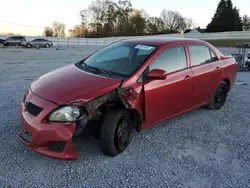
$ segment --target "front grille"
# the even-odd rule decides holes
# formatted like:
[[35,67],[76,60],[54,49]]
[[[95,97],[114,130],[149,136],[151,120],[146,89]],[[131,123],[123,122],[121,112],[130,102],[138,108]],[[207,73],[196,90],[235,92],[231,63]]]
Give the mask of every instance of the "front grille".
[[26,108],[27,113],[28,112],[32,115],[36,117],[36,116],[44,109],[40,107],[35,105],[36,104],[30,103],[32,102],[28,102],[25,104]]

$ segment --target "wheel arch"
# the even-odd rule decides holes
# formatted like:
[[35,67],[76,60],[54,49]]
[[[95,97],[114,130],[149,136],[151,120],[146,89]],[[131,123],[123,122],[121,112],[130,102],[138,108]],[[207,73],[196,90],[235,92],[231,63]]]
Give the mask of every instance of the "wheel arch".
[[227,84],[229,91],[231,87],[231,83],[229,79],[227,78],[226,78],[222,81],[227,82],[225,83]]
[[110,110],[115,108],[116,109],[126,109],[129,113],[132,121],[133,127],[138,133],[141,129],[142,120],[143,120],[141,115],[137,109],[131,108],[127,108],[124,104],[120,99],[116,99],[118,100],[113,100],[107,101],[104,103],[99,107],[100,111],[103,115],[107,114]]

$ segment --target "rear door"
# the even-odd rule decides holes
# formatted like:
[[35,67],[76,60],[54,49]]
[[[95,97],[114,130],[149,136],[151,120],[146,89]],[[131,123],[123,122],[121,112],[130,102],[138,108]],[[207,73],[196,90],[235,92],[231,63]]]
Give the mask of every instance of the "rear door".
[[190,67],[189,67],[186,49],[184,45],[179,45],[167,49],[163,51],[149,67],[149,71],[156,69],[160,69],[165,70],[168,74],[166,80],[149,80],[144,83],[145,107],[145,113],[147,125],[144,128],[151,124],[170,117],[191,108],[192,106],[192,72]]
[[190,56],[193,75],[194,91],[194,102],[196,105],[200,105],[208,102],[213,94],[216,90],[216,89],[219,85],[222,79],[222,73],[223,75],[222,68],[224,67],[222,62],[217,57],[215,52],[207,46],[202,44],[195,44],[193,45],[189,45]]

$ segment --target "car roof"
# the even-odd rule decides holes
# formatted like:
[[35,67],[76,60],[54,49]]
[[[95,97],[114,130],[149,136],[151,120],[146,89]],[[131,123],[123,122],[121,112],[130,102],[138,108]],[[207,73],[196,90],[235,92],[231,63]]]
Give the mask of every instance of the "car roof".
[[48,39],[42,38],[35,38],[32,40],[46,40]]
[[148,45],[158,46],[162,46],[177,43],[183,43],[181,42],[190,43],[204,43],[206,42],[198,39],[184,38],[166,37],[143,37],[141,38],[132,38],[123,40],[120,42],[125,42],[138,43]]

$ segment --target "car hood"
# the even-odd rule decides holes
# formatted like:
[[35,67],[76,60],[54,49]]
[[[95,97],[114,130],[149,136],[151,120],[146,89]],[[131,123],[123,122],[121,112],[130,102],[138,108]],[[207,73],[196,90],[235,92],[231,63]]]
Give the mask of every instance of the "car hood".
[[120,79],[116,79],[104,77],[90,73],[84,71],[78,68],[74,65],[68,65],[70,66],[63,67],[48,73],[40,77],[31,84],[31,89],[33,93],[43,98],[57,103],[58,104],[68,104],[75,100],[82,99],[86,100],[90,100],[107,93],[115,89],[120,85],[121,81]]

